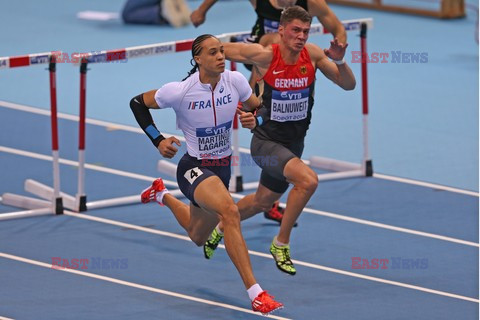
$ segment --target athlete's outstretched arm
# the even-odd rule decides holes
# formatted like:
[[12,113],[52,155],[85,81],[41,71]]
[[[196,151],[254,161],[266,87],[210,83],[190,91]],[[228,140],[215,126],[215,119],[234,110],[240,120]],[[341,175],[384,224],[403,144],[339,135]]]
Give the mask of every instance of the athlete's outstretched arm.
[[160,108],[159,107],[155,99],[155,94],[157,90],[153,90],[143,93],[143,99],[145,103],[145,105],[149,108],[156,109]]
[[[355,75],[354,77],[353,73],[350,68],[344,60],[344,58],[342,62],[338,61],[338,64],[330,60],[325,54],[318,46],[312,44],[308,44],[308,49],[313,61],[315,62],[315,66],[329,79],[345,90],[353,90],[356,85]],[[336,60],[336,57],[343,57],[344,53],[338,53],[338,56],[333,55],[329,58]],[[342,58],[338,59],[342,61]]]
[[217,1],[218,0],[204,0],[196,10],[194,10],[190,16],[191,21],[195,27],[197,27],[204,23],[206,19],[206,15],[208,11]]
[[308,0],[308,6],[309,12],[312,16],[316,16],[321,23],[333,36],[339,40],[339,42],[345,45],[347,42],[347,36],[343,25],[334,13],[328,6],[325,0]]
[[273,53],[270,47],[264,47],[258,44],[234,43],[224,43],[225,57],[228,60],[244,63],[252,64],[256,65],[260,67],[267,67],[267,68],[273,57]]
[[141,94],[131,99],[130,103],[130,107],[137,121],[137,122],[150,139],[154,145],[159,151],[164,158],[172,158],[178,150],[172,143],[176,143],[180,147],[180,141],[174,137],[165,138],[157,128],[150,113],[149,109],[160,109],[155,99],[156,90],[152,90],[142,94]]

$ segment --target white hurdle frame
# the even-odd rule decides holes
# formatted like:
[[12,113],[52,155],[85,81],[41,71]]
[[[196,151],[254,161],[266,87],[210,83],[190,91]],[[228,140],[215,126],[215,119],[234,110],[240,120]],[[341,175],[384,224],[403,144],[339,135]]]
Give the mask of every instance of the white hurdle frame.
[[51,111],[51,132],[52,140],[53,188],[31,179],[26,180],[24,186],[25,190],[45,200],[41,200],[25,196],[8,193],[3,194],[1,198],[2,204],[25,209],[24,211],[20,211],[0,214],[0,220],[5,220],[51,214],[63,214],[63,204],[62,195],[60,191],[60,175],[58,145],[58,130],[57,107],[56,80],[56,57],[62,53],[59,50],[54,52],[40,53],[21,56],[7,57],[0,57],[0,69],[7,68],[23,67],[44,64],[49,64],[49,78]]

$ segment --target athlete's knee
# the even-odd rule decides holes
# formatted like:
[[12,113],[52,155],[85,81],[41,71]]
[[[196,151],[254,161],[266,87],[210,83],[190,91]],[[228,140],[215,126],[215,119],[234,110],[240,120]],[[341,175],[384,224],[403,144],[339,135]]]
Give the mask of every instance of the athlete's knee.
[[240,213],[236,204],[232,203],[225,206],[220,213],[220,219],[224,226],[229,225],[235,225],[240,223]]
[[307,167],[298,180],[294,184],[295,187],[300,188],[304,190],[308,193],[314,193],[318,186],[318,177],[316,173],[311,169]]

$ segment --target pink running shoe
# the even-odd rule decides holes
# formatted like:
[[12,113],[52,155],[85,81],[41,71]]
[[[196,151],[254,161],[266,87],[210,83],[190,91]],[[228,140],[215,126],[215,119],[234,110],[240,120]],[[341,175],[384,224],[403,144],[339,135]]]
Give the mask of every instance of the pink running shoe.
[[161,206],[165,205],[162,202],[157,200],[157,194],[160,193],[168,193],[168,191],[164,185],[163,180],[160,178],[156,178],[158,179],[154,180],[151,186],[143,191],[141,195],[141,202],[145,204],[154,201],[161,205]]
[[267,291],[262,291],[252,302],[252,307],[253,311],[257,312],[261,312],[263,315],[267,315],[275,311],[283,308],[283,304],[278,302],[274,300],[274,297],[268,294]]

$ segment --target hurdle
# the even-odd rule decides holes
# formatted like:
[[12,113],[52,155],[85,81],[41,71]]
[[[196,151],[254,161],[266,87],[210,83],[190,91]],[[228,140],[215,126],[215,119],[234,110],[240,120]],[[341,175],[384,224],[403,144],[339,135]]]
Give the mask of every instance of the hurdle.
[[3,194],[1,198],[2,204],[25,209],[24,211],[5,213],[0,214],[0,220],[4,220],[25,217],[53,214],[63,214],[63,206],[62,195],[60,191],[60,174],[59,163],[58,140],[57,98],[56,85],[56,57],[62,53],[59,51],[52,51],[52,52],[32,54],[20,56],[4,57],[0,57],[0,69],[32,66],[44,64],[48,64],[50,97],[51,126],[53,170],[53,188],[31,179],[27,179],[24,184],[25,190],[43,199],[47,199],[49,201],[40,200],[35,198],[8,193]]

